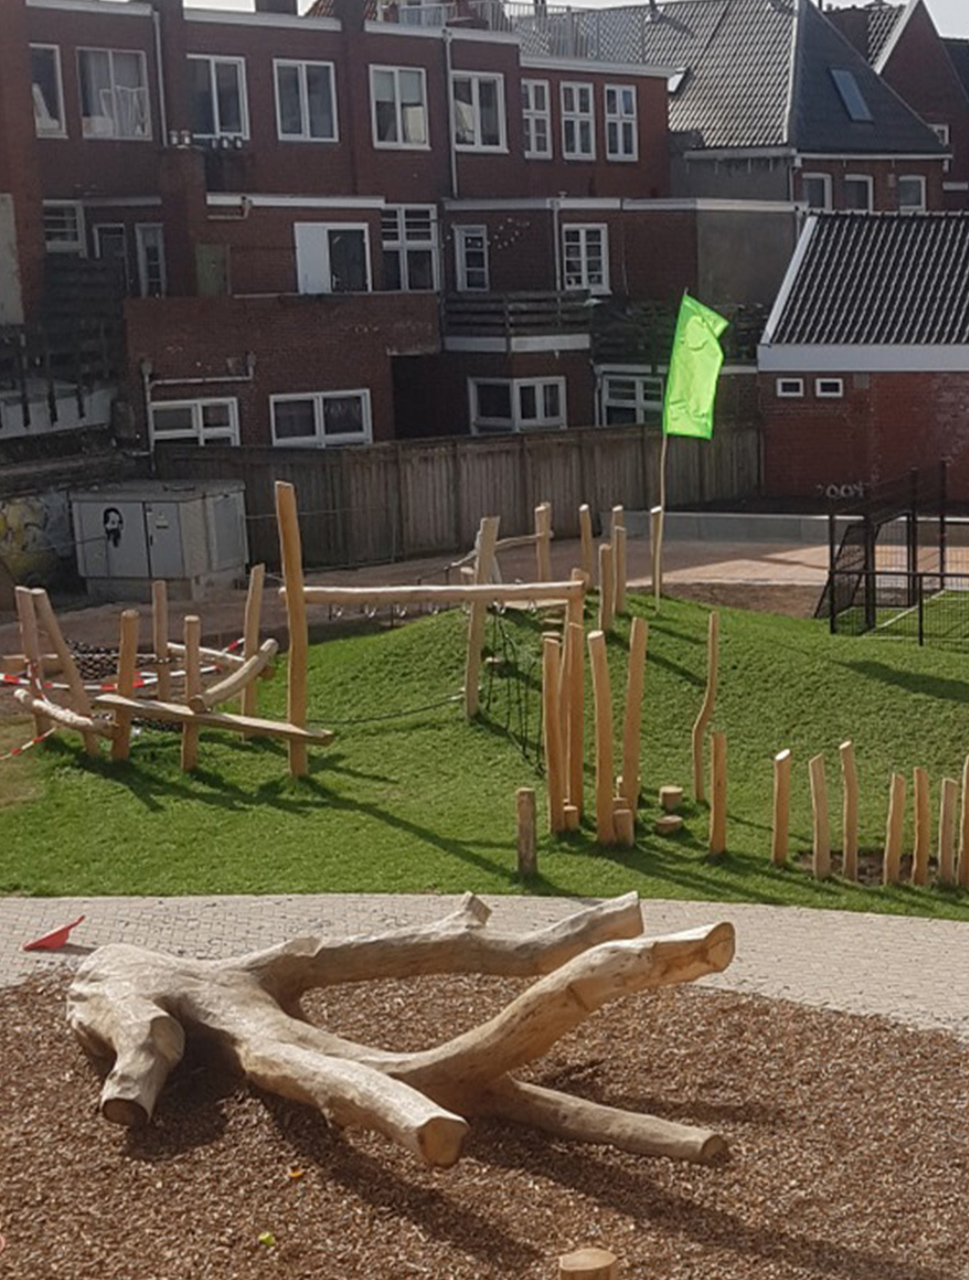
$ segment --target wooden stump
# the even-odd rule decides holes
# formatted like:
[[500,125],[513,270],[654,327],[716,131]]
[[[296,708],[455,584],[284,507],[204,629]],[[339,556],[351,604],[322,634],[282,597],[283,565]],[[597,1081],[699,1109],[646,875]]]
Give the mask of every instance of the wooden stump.
[[559,1280],[618,1280],[619,1274],[617,1257],[610,1251],[596,1247],[586,1247],[562,1256],[558,1259],[559,1269]]
[[782,866],[786,863],[788,852],[789,826],[789,814],[792,758],[790,749],[785,749],[776,755],[774,761],[774,787],[771,860],[773,865]]
[[653,828],[655,833],[662,836],[667,836],[675,834],[682,830],[684,823],[682,816],[677,814],[667,813],[657,818],[654,823]]
[[675,812],[681,806],[683,799],[684,791],[681,786],[671,785],[663,785],[659,791],[659,803],[663,810],[669,813]]
[[536,871],[536,794],[534,788],[520,788],[516,793],[517,835],[516,842],[519,874],[524,880],[532,877]]
[[813,850],[812,869],[816,879],[827,879],[831,873],[830,834],[824,762],[823,754],[818,754],[810,760],[809,764],[813,817]]

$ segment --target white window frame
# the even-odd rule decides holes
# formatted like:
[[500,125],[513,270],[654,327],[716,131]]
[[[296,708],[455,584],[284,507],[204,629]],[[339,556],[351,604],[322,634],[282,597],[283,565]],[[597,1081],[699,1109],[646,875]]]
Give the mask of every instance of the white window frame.
[[[507,152],[507,140],[504,74],[495,72],[472,72],[460,70],[451,72],[451,103],[453,127],[453,144],[456,151],[499,153]],[[481,140],[482,132],[480,98],[480,86],[483,81],[493,82],[497,86],[496,91],[498,114],[499,139],[497,143],[485,143]],[[457,82],[468,81],[471,86],[474,138],[472,142],[458,142],[457,137],[457,111],[455,89]]]
[[839,377],[823,377],[815,379],[815,397],[821,399],[839,399],[844,397],[844,380]]
[[[37,117],[37,97],[32,76],[31,87],[34,108],[35,132],[38,137],[49,138],[67,138],[67,132],[60,47],[54,44],[38,43],[30,43],[30,56],[35,52],[48,52],[53,54],[58,117],[56,127],[43,127]],[[45,112],[47,105],[45,101],[44,106]]]
[[[626,409],[633,408],[636,423],[644,423],[650,417],[658,421],[662,417],[665,387],[665,380],[662,375],[637,369],[612,368],[599,370],[600,387],[598,400],[599,416],[599,426],[618,426],[626,424],[608,423],[608,411],[610,407]],[[611,396],[609,384],[620,381],[635,383],[633,400]]]
[[[564,81],[560,85],[560,98],[562,121],[562,155],[565,160],[596,161],[596,131],[594,86],[592,82]],[[584,150],[576,146],[570,147],[568,143],[569,126],[573,126],[573,140],[577,143],[581,135],[581,126],[584,122],[589,124],[589,150]],[[579,98],[583,92],[587,92],[589,107],[588,112],[577,109]],[[567,95],[573,94],[573,109],[568,109],[566,105]]]
[[787,377],[778,377],[775,383],[775,394],[778,399],[791,399],[804,398],[804,378]]
[[[366,289],[362,292],[371,292],[373,287],[372,268],[370,246],[370,226],[366,223],[342,222],[310,223],[297,222],[294,225],[294,239],[296,248],[297,268],[297,288],[299,293],[308,295],[356,293],[356,290],[333,290],[332,285],[332,267],[330,255],[330,232],[339,231],[361,231],[363,236],[366,277]],[[310,289],[302,287],[309,270],[305,264],[301,264],[300,231],[301,227],[311,227],[323,230],[323,259],[320,273],[326,286],[322,289]]]
[[[270,420],[273,446],[281,448],[323,448],[353,444],[372,444],[372,408],[369,388],[353,388],[353,389],[316,392],[289,393],[270,396]],[[276,433],[275,406],[281,402],[312,401],[314,408],[314,436],[296,439],[278,439]],[[344,399],[349,397],[360,397],[363,409],[363,429],[361,433],[327,436],[324,432],[324,402],[330,399]]]
[[[608,161],[617,162],[638,162],[638,103],[636,86],[632,84],[605,84],[604,91],[606,141],[606,153]],[[624,126],[631,125],[631,148],[627,149],[623,142]],[[626,95],[631,95],[632,110],[629,114],[623,110],[623,100]],[[610,131],[613,127],[619,145],[615,148],[611,146]],[[609,106],[610,94],[615,94],[615,109],[610,113]]]
[[[167,295],[167,262],[164,229],[164,223],[135,223],[135,234],[138,292],[140,297],[163,296]],[[161,293],[150,293],[149,289],[146,235],[148,231],[159,233],[159,265],[161,280]]]
[[[149,426],[150,447],[154,449],[158,441],[193,439],[198,445],[226,443],[225,436],[229,435],[228,443],[235,448],[240,445],[238,402],[236,397],[204,397],[204,398],[154,402],[150,405]],[[170,409],[191,410],[193,427],[170,432],[156,432],[155,422],[156,412]],[[229,425],[216,428],[206,428],[204,421],[204,409],[214,405],[227,406],[229,411]]]
[[[437,292],[439,288],[439,250],[437,208],[433,205],[387,205],[381,212],[381,241],[383,253],[395,252],[399,255],[400,271],[400,292]],[[429,290],[413,288],[410,283],[409,251],[430,253],[433,284]],[[410,210],[428,215],[429,237],[425,240],[408,234],[407,215]],[[393,236],[387,235],[389,219],[392,215],[396,224]]]
[[[209,90],[211,97],[214,132],[194,132],[194,137],[207,140],[216,138],[239,139],[245,141],[250,139],[250,124],[248,103],[246,58],[237,56],[216,54],[190,54],[187,61],[207,63],[209,68]],[[225,64],[234,66],[238,73],[238,85],[240,105],[241,129],[237,131],[224,128],[219,117],[218,93],[216,79],[216,64]]]
[[[335,64],[327,61],[277,58],[273,60],[273,76],[277,131],[278,140],[285,142],[331,143],[339,141]],[[331,136],[314,135],[310,131],[309,96],[307,74],[309,68],[326,68],[329,72],[333,131]],[[283,68],[293,68],[297,70],[299,81],[300,113],[303,127],[300,133],[284,133],[283,128],[278,71]]]
[[[487,225],[460,224],[454,226],[455,265],[456,269],[456,286],[458,292],[486,293],[490,291],[490,249]],[[484,262],[484,286],[468,284],[467,242],[472,237],[481,237]]]
[[[120,49],[84,46],[76,49],[77,84],[82,125],[82,137],[89,141],[129,141],[152,142],[152,117],[146,54],[143,50]],[[84,54],[106,54],[109,60],[110,76],[110,101],[113,132],[103,134],[85,127],[85,122],[95,118],[84,115],[82,88],[82,60]],[[125,88],[127,92],[142,94],[145,126],[143,133],[118,133],[117,92],[118,88]],[[140,84],[133,90],[125,86],[118,86],[115,81],[115,56],[136,56],[141,67]]]
[[[87,257],[87,244],[84,211],[83,205],[78,201],[47,200],[43,202],[44,235],[45,252],[75,254]],[[49,239],[47,215],[61,210],[69,211],[75,233],[72,238]]]
[[863,210],[857,209],[853,206],[849,209],[846,201],[846,211],[871,212],[874,207],[874,181],[872,175],[858,174],[850,174],[846,173],[843,178],[843,182],[846,188],[848,183],[864,184],[867,190],[867,205]]
[[[430,150],[430,118],[427,91],[427,77],[425,68],[418,66],[400,66],[371,64],[369,68],[372,138],[374,148],[379,149]],[[402,140],[404,133],[399,79],[401,72],[419,74],[422,87],[422,104],[424,116],[424,142],[409,142]],[[394,80],[394,100],[398,141],[385,141],[378,138],[376,99],[374,89],[375,73],[392,73]]]
[[[832,208],[832,182],[831,175],[823,172],[802,172],[801,178],[802,188],[802,198],[805,204],[812,210],[820,209],[829,212]],[[824,192],[824,204],[820,206],[808,204],[805,188],[807,181],[822,181]]]
[[[469,419],[472,435],[511,434],[534,430],[567,430],[567,414],[566,381],[563,376],[506,379],[495,377],[468,378]],[[511,415],[509,419],[485,418],[478,412],[478,387],[482,384],[508,386],[509,392]],[[521,407],[521,393],[523,388],[533,388],[536,393],[536,405],[544,400],[544,388],[551,385],[557,388],[559,400],[559,414],[552,416],[541,414],[533,418],[525,419]]]
[[[553,157],[550,82],[546,80],[523,79],[521,83],[522,91],[523,135],[523,155],[529,159],[548,159]],[[544,122],[546,145],[544,149],[535,146],[536,126]],[[543,109],[535,105],[535,90],[543,90],[545,105]]]
[[918,205],[902,205],[899,198],[899,211],[905,213],[926,213],[926,179],[923,175],[909,174],[899,174],[897,180],[896,191],[900,193],[902,182],[915,182],[919,184],[921,192],[921,197]]
[[[562,240],[562,287],[564,291],[579,291],[586,290],[593,294],[604,295],[610,293],[609,270],[609,243],[608,226],[604,224],[588,224],[566,223],[561,226]],[[581,265],[581,281],[569,283],[567,277],[567,247],[570,237],[579,234]],[[601,235],[602,281],[597,283],[590,280],[588,243],[590,233]]]

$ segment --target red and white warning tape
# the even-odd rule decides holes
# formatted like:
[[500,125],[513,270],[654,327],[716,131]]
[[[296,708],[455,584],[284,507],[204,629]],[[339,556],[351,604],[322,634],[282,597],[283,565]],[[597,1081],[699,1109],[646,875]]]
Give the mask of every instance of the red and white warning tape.
[[[0,684],[19,687],[32,687],[27,673],[15,674],[0,673]],[[116,680],[85,683],[84,688],[91,692],[111,692],[117,688]],[[143,688],[157,683],[158,677],[156,672],[140,672],[134,683],[134,688]],[[60,690],[69,690],[70,686],[63,682],[46,681],[42,684],[45,689]],[[206,675],[215,673],[221,669],[219,664],[216,662],[201,668],[201,674]],[[222,651],[228,654],[239,648],[243,643],[243,639],[239,638]],[[173,677],[180,678],[186,673],[182,669],[171,672]]]
[[35,746],[42,742],[57,730],[55,726],[44,733],[33,738],[22,746],[12,749],[4,755],[0,755],[0,763],[22,755]]

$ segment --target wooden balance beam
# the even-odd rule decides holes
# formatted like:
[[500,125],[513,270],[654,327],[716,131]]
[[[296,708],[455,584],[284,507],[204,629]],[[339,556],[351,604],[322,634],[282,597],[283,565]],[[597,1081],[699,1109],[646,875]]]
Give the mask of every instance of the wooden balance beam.
[[94,698],[95,705],[147,719],[156,719],[163,722],[195,725],[249,733],[255,736],[271,736],[320,745],[327,745],[336,735],[330,730],[310,730],[284,722],[211,711],[196,712],[189,705],[131,698],[116,694],[99,694]]

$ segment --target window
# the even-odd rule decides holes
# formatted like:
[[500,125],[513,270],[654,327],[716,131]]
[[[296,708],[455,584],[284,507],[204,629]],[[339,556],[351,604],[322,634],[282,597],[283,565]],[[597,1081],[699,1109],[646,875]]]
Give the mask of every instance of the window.
[[452,77],[452,97],[454,140],[455,146],[462,149],[489,150],[505,150],[504,81],[501,75],[493,75],[454,73]]
[[375,147],[428,148],[428,134],[425,71],[421,68],[371,67],[371,90],[373,121],[373,139]]
[[195,136],[202,138],[249,138],[249,133],[244,60],[239,58],[190,56],[189,60],[192,101],[192,129]]
[[457,284],[458,291],[476,291],[487,292],[489,288],[489,264],[487,228],[483,226],[457,226],[454,228]]
[[35,128],[38,136],[55,137],[65,137],[66,133],[59,47],[42,45],[30,45],[32,94]]
[[815,395],[819,398],[842,398],[844,394],[844,386],[843,379],[839,378],[818,378],[815,382]]
[[921,176],[899,176],[897,184],[898,211],[911,213],[926,212],[926,187],[925,178]]
[[664,384],[662,378],[654,375],[623,374],[605,374],[602,379],[601,398],[601,422],[606,425],[659,422],[663,409]]
[[128,259],[126,227],[120,223],[103,223],[94,225],[92,229],[95,255],[97,259],[111,264],[116,268],[118,284],[126,294],[130,291],[130,273]]
[[601,294],[609,292],[607,227],[596,225],[591,226],[576,225],[563,227],[564,290],[586,290]]
[[552,156],[549,86],[548,81],[522,80],[522,100],[524,131],[524,155],[529,158],[548,158]]
[[804,381],[800,378],[778,378],[775,385],[776,389],[776,394],[778,398],[803,398],[804,394]]
[[873,122],[873,117],[871,111],[856,80],[854,73],[849,70],[830,68],[830,73],[849,119],[855,122]]
[[223,399],[205,399],[156,403],[151,406],[151,441],[152,447],[161,440],[191,439],[200,445],[225,444],[239,446],[238,401],[234,398]]
[[294,228],[297,264],[298,290],[304,294],[313,294],[369,291],[371,287],[368,232],[366,225],[357,224],[297,223]]
[[95,139],[151,139],[151,129],[145,58],[143,53],[98,49],[79,49],[77,54],[83,137]]
[[278,138],[287,141],[337,141],[336,107],[334,93],[334,66],[330,63],[275,60],[274,65]]
[[870,176],[860,175],[846,175],[844,179],[844,189],[845,209],[850,210],[870,212],[873,207],[873,181]]
[[596,159],[593,87],[591,83],[568,83],[561,84],[562,129],[563,133],[563,156],[567,159]]
[[336,445],[372,442],[370,391],[364,390],[321,392],[298,395],[281,395],[270,398],[273,443],[278,446],[293,447],[324,447]]
[[548,379],[469,380],[469,400],[471,427],[473,434],[494,434],[536,429],[561,429],[567,425],[565,408],[566,398],[564,377]]
[[638,157],[637,108],[636,90],[634,86],[610,86],[605,87],[607,159],[617,161],[636,161]]
[[155,297],[164,296],[167,290],[167,274],[164,243],[164,232],[162,224],[137,224],[135,228],[139,292],[141,297]]
[[62,201],[44,201],[43,206],[43,224],[45,248],[48,253],[71,253],[84,256],[86,251],[83,209],[79,203]]
[[402,206],[386,208],[382,213],[381,226],[383,257],[383,289],[393,291],[435,291],[437,287],[437,214],[434,206]]
[[811,210],[830,210],[832,206],[831,193],[831,179],[829,174],[814,174],[804,173],[802,177],[802,191],[803,199]]

